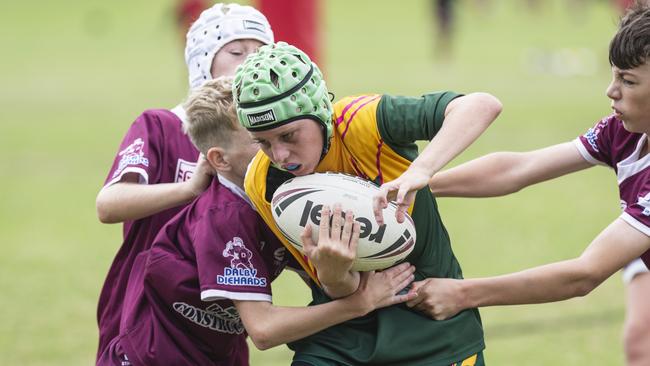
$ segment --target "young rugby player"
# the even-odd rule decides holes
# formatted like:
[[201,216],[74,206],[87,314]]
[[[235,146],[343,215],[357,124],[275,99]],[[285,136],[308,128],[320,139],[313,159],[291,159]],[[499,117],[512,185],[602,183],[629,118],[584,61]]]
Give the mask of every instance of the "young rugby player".
[[[124,222],[122,244],[109,270],[99,298],[98,311],[99,340],[98,355],[102,352],[108,342],[118,335],[122,303],[129,274],[137,253],[149,248],[154,237],[163,225],[206,188],[210,182],[212,174],[209,164],[202,159],[197,160],[199,153],[181,128],[185,115],[182,107],[178,106],[171,110],[158,109],[146,111],[135,120],[124,137],[102,189],[98,194],[96,203],[99,220],[105,223]],[[255,9],[247,6],[217,4],[203,12],[188,33],[185,54],[191,90],[198,87],[204,82],[220,75],[233,75],[236,67],[261,44],[273,43],[273,34],[265,17]]]
[[[407,295],[394,295],[412,281],[414,268],[406,263],[379,273],[368,273],[363,280],[363,284],[354,294],[336,301],[307,308],[289,308],[272,306],[271,283],[280,273],[291,257],[257,213],[242,190],[246,167],[259,148],[244,128],[239,125],[232,101],[231,78],[219,78],[209,82],[193,94],[185,105],[188,117],[186,128],[190,137],[218,175],[203,194],[164,226],[150,249],[137,257],[129,280],[119,335],[110,344],[98,364],[115,366],[138,365],[248,365],[248,348],[245,340],[247,332],[259,348],[264,349],[298,339],[340,322],[364,315],[378,307],[390,305],[407,300]],[[321,220],[319,245],[327,245],[345,251],[355,251],[359,235],[359,226],[349,212],[346,218],[334,217],[331,229],[327,215]]]
[[[372,94],[344,98],[333,105],[318,67],[300,50],[283,42],[262,47],[238,68],[233,88],[240,123],[249,130],[262,149],[252,161],[245,179],[246,192],[262,217],[310,276],[314,304],[322,304],[355,291],[359,287],[360,273],[350,271],[355,253],[342,253],[318,246],[310,248],[308,260],[283,239],[271,216],[270,201],[277,186],[293,176],[330,171],[353,174],[381,184],[403,175],[419,179],[408,196],[412,203],[401,206],[401,215],[408,209],[416,225],[418,243],[407,261],[415,265],[418,281],[428,277],[462,278],[461,269],[452,252],[449,239],[427,185],[431,176],[476,139],[498,115],[501,109],[500,102],[488,94],[478,93],[461,96],[452,92],[441,92],[414,98]],[[467,365],[482,365],[483,333],[478,310],[470,309],[447,321],[434,321],[404,306],[392,306],[372,313],[365,317],[340,324],[290,344],[295,353],[293,365],[449,365],[458,362]],[[414,140],[433,140],[420,155]],[[332,211],[324,208],[322,214],[340,216],[342,210],[339,206]],[[303,237],[309,237],[308,228]]]
[[573,141],[525,153],[502,152],[490,154],[436,175],[430,182],[431,189],[436,196],[450,196],[481,197],[506,195],[518,191],[524,187],[597,165],[609,166],[617,174],[622,214],[601,232],[578,258],[543,266],[504,276],[460,281],[445,279],[430,279],[414,284],[419,296],[409,304],[430,314],[437,319],[446,319],[464,309],[483,306],[550,302],[586,295],[611,275],[628,264],[624,276],[628,282],[628,313],[625,342],[628,365],[650,365],[650,309],[647,305],[647,295],[650,291],[650,277],[646,268],[650,261],[650,149],[648,138],[650,134],[650,7],[640,5],[631,9],[622,20],[609,48],[609,57],[613,78],[606,92],[614,112],[597,123],[582,136]]

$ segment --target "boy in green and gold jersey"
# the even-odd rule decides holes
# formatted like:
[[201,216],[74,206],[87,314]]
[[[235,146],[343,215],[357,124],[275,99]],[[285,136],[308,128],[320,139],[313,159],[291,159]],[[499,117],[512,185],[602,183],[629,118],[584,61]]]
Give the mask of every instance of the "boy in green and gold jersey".
[[[376,200],[378,221],[382,220],[380,208],[391,198],[397,197],[398,221],[402,221],[404,212],[408,211],[416,224],[417,242],[407,261],[416,267],[416,281],[428,278],[462,278],[462,271],[452,251],[449,238],[427,184],[433,175],[474,141],[500,113],[501,103],[489,94],[475,93],[464,96],[451,92],[439,92],[416,98],[372,94],[344,98],[332,105],[319,68],[302,52],[284,42],[262,47],[238,68],[233,87],[239,120],[261,145],[261,150],[251,162],[245,180],[245,191],[262,217],[296,258],[310,278],[314,305],[350,294],[358,288],[359,274],[350,270],[354,257],[344,250],[314,246],[304,256],[286,241],[276,226],[271,215],[270,202],[275,188],[292,177],[327,171],[354,174],[384,186]],[[484,345],[481,321],[477,309],[469,309],[448,320],[435,321],[405,306],[393,306],[332,327],[289,345],[295,352],[293,365],[356,365],[365,364],[388,365],[483,365],[482,352]],[[417,140],[432,140],[418,157]],[[340,216],[342,208],[336,205],[331,212]],[[308,241],[309,225],[302,237]]]

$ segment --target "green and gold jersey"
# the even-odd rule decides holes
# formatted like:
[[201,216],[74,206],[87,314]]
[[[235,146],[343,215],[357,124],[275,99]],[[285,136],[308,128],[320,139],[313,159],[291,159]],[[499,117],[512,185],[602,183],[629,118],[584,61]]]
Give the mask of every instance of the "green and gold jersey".
[[[480,317],[476,309],[467,310],[446,321],[435,321],[402,305],[398,305],[376,311],[364,317],[334,326],[290,345],[296,352],[296,358],[305,360],[326,359],[347,365],[370,364],[393,365],[447,365],[475,354],[484,348],[483,335]],[[415,141],[432,139],[442,126],[446,107],[458,94],[446,92],[425,95],[419,98],[399,97],[384,95],[364,95],[344,98],[334,104],[333,122],[334,128],[330,149],[316,168],[316,172],[341,172],[356,175],[380,184],[393,180],[400,176],[417,156],[418,150]],[[449,237],[440,217],[435,200],[428,189],[424,188],[418,192],[409,212],[415,223],[417,239],[414,249],[406,260],[416,266],[416,281],[431,277],[448,278],[462,278],[461,269],[451,249]],[[274,168],[266,155],[260,151],[252,162],[245,180],[246,192],[263,218],[316,283],[312,285],[313,304],[331,301],[318,286],[313,267],[281,234],[272,217],[270,203],[274,189],[293,175]]]

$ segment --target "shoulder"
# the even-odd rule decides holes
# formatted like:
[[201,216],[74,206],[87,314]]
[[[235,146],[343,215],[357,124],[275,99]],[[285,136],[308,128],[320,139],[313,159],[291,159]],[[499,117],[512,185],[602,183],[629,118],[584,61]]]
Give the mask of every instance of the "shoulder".
[[138,118],[138,120],[141,120],[146,123],[155,123],[160,125],[160,127],[165,128],[174,127],[178,128],[182,127],[182,120],[178,115],[171,111],[166,109],[148,109],[143,112]]
[[375,94],[365,94],[363,95],[351,96],[345,97],[333,104],[333,112],[332,121],[335,129],[341,139],[350,140],[349,136],[355,135],[362,137],[375,133],[377,128],[377,108],[383,95]]

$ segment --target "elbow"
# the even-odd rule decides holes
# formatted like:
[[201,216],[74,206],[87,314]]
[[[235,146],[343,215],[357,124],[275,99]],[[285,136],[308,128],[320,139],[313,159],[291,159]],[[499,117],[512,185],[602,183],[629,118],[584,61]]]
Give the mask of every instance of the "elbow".
[[274,341],[271,333],[267,330],[260,328],[262,327],[258,327],[253,329],[247,329],[248,334],[256,348],[262,351],[267,350],[278,345]]
[[96,199],[96,208],[97,216],[100,222],[106,224],[110,224],[119,222],[113,214],[111,209],[111,205],[100,191]]
[[500,100],[494,96],[488,93],[482,92],[478,92],[471,94],[477,105],[480,109],[485,118],[486,125],[490,125],[500,114],[503,108],[503,106]]
[[[574,283],[572,297],[584,297],[590,293],[604,281],[608,276],[599,272],[598,268],[594,268],[588,265],[583,265],[577,264],[578,271],[576,279]],[[581,257],[578,261],[584,260]]]
[[600,283],[600,281],[597,281],[593,279],[584,279],[577,284],[575,288],[574,297],[583,297],[587,295],[597,287]]

